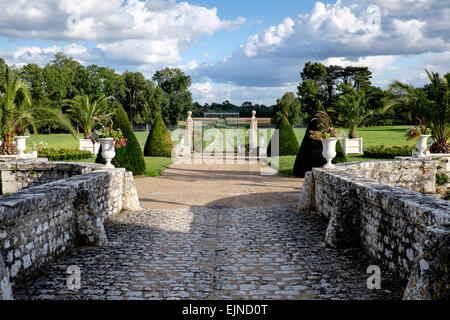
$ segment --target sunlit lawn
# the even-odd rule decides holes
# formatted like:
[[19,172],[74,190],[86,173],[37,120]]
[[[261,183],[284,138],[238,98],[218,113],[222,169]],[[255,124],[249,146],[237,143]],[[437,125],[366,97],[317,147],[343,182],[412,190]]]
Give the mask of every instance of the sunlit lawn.
[[[414,145],[415,140],[411,140],[407,141],[404,136],[406,129],[410,126],[384,126],[378,127],[359,128],[357,131],[358,137],[362,137],[364,147],[376,145],[384,145],[388,146],[401,145]],[[79,138],[83,138],[83,134],[78,134],[76,138],[69,134],[43,134],[39,135],[31,135],[27,142],[27,148],[31,148],[34,142],[38,144],[42,141],[47,143],[49,147],[75,148],[79,148]],[[146,165],[147,168],[145,174],[149,176],[158,176],[172,163],[172,159],[168,158],[152,157],[145,157]],[[295,160],[295,156],[281,156],[279,159],[279,172],[283,175],[292,175],[292,168]],[[135,132],[135,134],[142,149],[143,149],[149,132]],[[307,128],[294,128],[294,132],[298,140],[300,145]],[[348,161],[356,161],[375,160],[373,159],[364,157],[363,155],[347,155]],[[95,156],[90,159],[84,160],[80,160],[80,162],[95,162]],[[274,131],[271,128],[269,135]]]
[[[83,134],[78,134],[76,138],[69,134],[43,134],[41,135],[31,135],[29,139],[27,139],[27,148],[31,148],[35,142],[37,145],[41,142],[46,142],[49,147],[72,148],[79,149],[79,139],[83,138]],[[152,157],[144,157],[146,165],[145,175],[150,176],[159,176],[172,162],[172,158]],[[143,149],[146,140],[149,132],[135,132],[136,137],[142,149]],[[91,157],[92,158],[81,160],[70,160],[70,162],[83,162],[94,163],[96,158],[95,156]]]
[[[406,140],[405,136],[406,129],[411,126],[382,126],[380,127],[375,127],[361,128],[357,129],[358,137],[363,137],[363,147],[367,147],[375,145],[395,146],[410,145],[414,145],[416,140]],[[278,157],[279,165],[278,170],[281,175],[289,176],[293,176],[293,167],[296,156],[282,156]],[[362,155],[347,155],[347,162],[374,160],[383,160],[365,157]],[[293,128],[300,145],[306,130],[305,128]],[[274,158],[268,158],[269,162],[274,162]]]

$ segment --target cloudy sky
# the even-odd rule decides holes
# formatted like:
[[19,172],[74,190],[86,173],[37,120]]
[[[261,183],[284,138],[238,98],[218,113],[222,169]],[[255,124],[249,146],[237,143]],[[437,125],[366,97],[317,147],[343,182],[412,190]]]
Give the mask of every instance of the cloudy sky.
[[191,0],[187,1],[159,0],[0,0],[0,56],[9,64],[21,65],[32,62],[44,66],[59,50],[86,65],[93,64],[112,67],[121,73],[126,70],[141,71],[149,79],[156,70],[167,66],[179,67],[192,76],[193,84],[191,91],[195,100],[202,103],[221,102],[227,99],[236,104],[248,101],[270,105],[286,91],[296,92],[296,86],[300,80],[299,73],[306,61],[317,61],[329,65],[355,65],[368,66],[373,73],[373,83],[384,88],[394,79],[408,82],[415,85],[423,85],[426,81],[424,68],[443,74],[450,71],[450,0],[342,0],[338,1],[262,0]]

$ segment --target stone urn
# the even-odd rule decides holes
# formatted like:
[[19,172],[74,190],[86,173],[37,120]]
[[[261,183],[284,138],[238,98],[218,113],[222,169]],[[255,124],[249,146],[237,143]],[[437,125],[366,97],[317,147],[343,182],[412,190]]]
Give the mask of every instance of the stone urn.
[[425,157],[425,153],[424,153],[427,147],[427,141],[430,136],[431,138],[431,135],[420,135],[418,138],[417,142],[416,147],[419,152],[417,156],[418,157]]
[[116,168],[112,165],[111,161],[115,156],[116,155],[115,150],[115,142],[114,138],[103,138],[101,139],[100,139],[102,150],[102,156],[106,161],[106,168]]
[[328,169],[332,169],[336,167],[331,163],[333,158],[336,156],[336,144],[338,140],[338,138],[328,138],[322,139],[323,150],[322,154],[324,158],[325,158],[327,162],[323,167],[323,168]]
[[17,156],[17,158],[23,158],[24,156],[24,152],[26,149],[26,141],[29,136],[15,136],[14,138],[16,145],[16,147],[19,152]]

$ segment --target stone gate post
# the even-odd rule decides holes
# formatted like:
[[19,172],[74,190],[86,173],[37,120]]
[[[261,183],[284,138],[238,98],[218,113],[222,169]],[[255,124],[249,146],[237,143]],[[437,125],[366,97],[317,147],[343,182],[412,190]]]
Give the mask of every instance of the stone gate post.
[[188,111],[188,117],[186,121],[186,145],[190,150],[190,152],[193,152],[193,121],[192,116],[191,118],[192,112],[190,111]]
[[249,154],[252,155],[257,155],[258,136],[257,135],[257,125],[256,112],[254,109],[252,112],[252,116],[250,126],[249,145]]

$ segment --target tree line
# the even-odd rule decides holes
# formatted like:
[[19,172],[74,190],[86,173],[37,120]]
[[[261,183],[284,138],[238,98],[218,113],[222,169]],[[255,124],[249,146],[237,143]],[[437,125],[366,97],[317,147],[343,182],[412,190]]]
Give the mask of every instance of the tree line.
[[[297,88],[297,97],[291,92],[285,93],[274,105],[254,104],[249,101],[236,105],[227,100],[221,103],[205,103],[193,102],[189,89],[192,83],[191,77],[177,68],[166,68],[155,72],[151,80],[145,78],[141,72],[126,71],[119,75],[114,69],[95,65],[84,66],[72,58],[58,52],[52,60],[43,67],[33,63],[26,64],[21,67],[12,66],[18,77],[29,85],[29,91],[34,104],[44,106],[66,113],[69,107],[66,102],[78,96],[106,97],[108,106],[106,112],[112,112],[118,105],[122,105],[127,114],[132,125],[151,124],[159,113],[167,125],[176,125],[178,120],[185,120],[187,111],[192,110],[194,117],[202,117],[205,112],[239,112],[241,117],[250,117],[252,109],[257,111],[257,117],[271,117],[272,123],[276,124],[284,113],[290,124],[307,124],[318,107],[331,111],[330,116],[336,123],[344,125],[346,106],[353,103],[353,112],[357,112],[360,118],[354,126],[402,124],[414,122],[416,115],[410,109],[398,107],[390,109],[381,115],[376,111],[383,107],[383,100],[389,93],[371,83],[372,74],[367,67],[357,67],[325,66],[320,63],[307,62],[300,74],[301,80]],[[61,125],[53,121],[40,121],[38,128],[38,132],[60,132],[65,130]],[[6,64],[0,57],[0,89],[4,80]],[[426,85],[422,90],[427,90]]]
[[[32,62],[21,67],[9,66],[17,74],[19,79],[27,83],[29,93],[34,105],[44,105],[57,111],[66,112],[69,107],[66,102],[79,96],[89,96],[93,98],[99,98],[104,95],[107,99],[108,107],[104,112],[113,112],[119,104],[126,112],[132,125],[137,124],[151,124],[159,113],[168,125],[175,125],[178,120],[186,116],[187,111],[192,108],[192,98],[189,88],[191,84],[191,78],[179,69],[175,68],[166,68],[155,72],[151,80],[146,79],[141,72],[126,71],[121,74],[117,73],[114,69],[95,65],[84,66],[72,58],[60,53],[56,53],[53,60],[42,67]],[[53,121],[39,122],[38,132],[63,132],[65,129]],[[0,88],[4,86],[6,69],[7,65],[4,60],[0,57]]]

